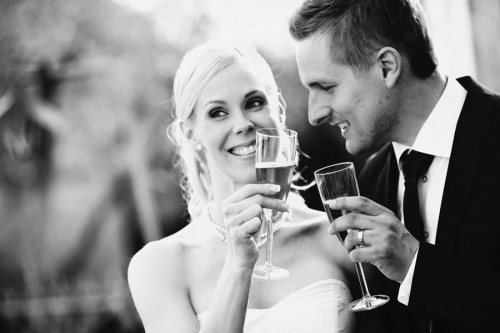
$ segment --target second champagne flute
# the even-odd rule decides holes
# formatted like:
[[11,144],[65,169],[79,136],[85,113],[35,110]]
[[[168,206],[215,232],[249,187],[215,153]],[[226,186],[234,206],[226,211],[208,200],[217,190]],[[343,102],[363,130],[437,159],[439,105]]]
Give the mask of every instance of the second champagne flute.
[[[280,191],[273,196],[282,200],[286,200],[290,188],[295,162],[296,154],[297,134],[294,130],[275,128],[264,128],[258,130],[256,136],[256,164],[257,182],[275,184],[280,186]],[[282,215],[280,212],[270,209],[263,208],[262,218],[267,227],[266,262],[262,265],[255,267],[254,272],[254,276],[259,278],[271,280],[286,278],[289,274],[288,270],[279,267],[273,266],[272,261],[273,232],[274,224],[279,221]]]
[[[330,223],[334,223],[335,219],[346,213],[345,211],[338,211],[330,209],[329,202],[339,197],[352,196],[360,196],[354,166],[352,162],[346,162],[332,165],[318,170],[314,173],[318,188],[324,208],[328,216]],[[355,267],[361,287],[363,297],[353,302],[349,306],[349,310],[356,312],[370,310],[378,307],[388,302],[390,297],[384,295],[370,295],[363,270],[362,266],[360,262],[355,262]],[[341,234],[337,234],[342,244],[347,232]]]

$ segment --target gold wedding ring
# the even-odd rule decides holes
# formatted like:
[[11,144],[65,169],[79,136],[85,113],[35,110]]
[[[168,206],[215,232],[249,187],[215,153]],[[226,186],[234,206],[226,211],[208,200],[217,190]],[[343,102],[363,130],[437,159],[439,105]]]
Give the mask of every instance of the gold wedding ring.
[[364,234],[364,230],[358,230],[357,237],[357,241],[358,239],[359,246],[363,246],[366,245],[364,242],[363,238]]

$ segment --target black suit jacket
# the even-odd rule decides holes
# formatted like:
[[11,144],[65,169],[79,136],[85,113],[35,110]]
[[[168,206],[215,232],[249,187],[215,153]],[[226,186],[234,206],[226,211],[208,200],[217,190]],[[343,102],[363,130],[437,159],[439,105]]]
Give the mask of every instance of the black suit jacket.
[[[392,299],[386,306],[358,315],[358,321],[363,321],[362,326],[369,327],[370,316],[382,317],[385,322],[382,332],[429,332],[429,321],[433,322],[431,332],[481,332],[488,327],[495,331],[500,330],[500,136],[500,96],[488,91],[468,76],[458,80],[467,91],[467,96],[457,124],[441,206],[435,245],[421,243],[417,259],[410,297],[409,306],[404,306],[396,300],[400,284],[387,279],[379,272],[379,289],[371,292],[388,294]],[[392,145],[387,144],[365,162],[359,173],[360,193],[396,212],[398,168]]]

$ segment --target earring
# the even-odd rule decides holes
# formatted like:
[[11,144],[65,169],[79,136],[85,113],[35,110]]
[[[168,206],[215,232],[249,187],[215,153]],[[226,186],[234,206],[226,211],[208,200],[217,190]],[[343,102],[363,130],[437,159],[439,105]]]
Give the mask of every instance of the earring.
[[198,151],[202,151],[203,148],[201,144],[199,143],[198,142],[195,146],[195,149]]

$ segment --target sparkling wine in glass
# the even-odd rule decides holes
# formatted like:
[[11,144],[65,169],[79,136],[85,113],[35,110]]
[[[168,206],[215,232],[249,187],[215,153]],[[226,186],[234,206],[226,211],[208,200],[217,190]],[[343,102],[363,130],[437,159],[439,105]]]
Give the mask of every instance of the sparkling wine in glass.
[[[347,213],[346,211],[333,210],[329,207],[329,203],[336,198],[348,196],[359,196],[359,190],[353,163],[348,162],[331,165],[320,169],[314,172],[318,188],[323,204],[325,210],[329,219],[330,223],[334,223],[335,219]],[[355,261],[355,266],[358,278],[360,283],[363,296],[361,299],[356,300],[349,305],[349,310],[356,312],[370,310],[378,307],[388,302],[390,297],[383,295],[370,295],[361,263]],[[337,234],[342,244],[348,232],[342,232]]]
[[[257,182],[275,184],[280,186],[280,191],[272,197],[286,200],[291,185],[293,172],[295,164],[296,152],[297,134],[294,130],[275,128],[264,128],[258,130],[256,136],[256,168]],[[267,227],[266,259],[264,264],[254,268],[254,277],[271,280],[286,278],[289,274],[288,270],[272,265],[273,232],[274,224],[279,221],[282,215],[280,211],[264,208],[262,218],[265,222]]]

